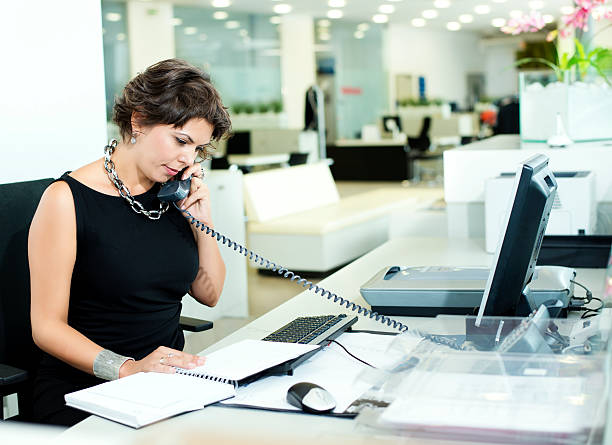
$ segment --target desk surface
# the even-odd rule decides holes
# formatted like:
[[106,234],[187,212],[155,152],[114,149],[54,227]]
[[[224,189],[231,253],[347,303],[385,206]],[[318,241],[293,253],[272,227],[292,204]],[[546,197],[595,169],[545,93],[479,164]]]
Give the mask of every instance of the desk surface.
[[[92,416],[63,433],[60,438],[73,439],[80,436],[103,435],[109,438],[109,443],[150,443],[143,438],[178,437],[170,434],[198,434],[202,441],[192,443],[204,443],[207,436],[221,437],[225,434],[248,436],[250,441],[269,438],[301,438],[304,442],[313,440],[340,443],[350,441],[354,443],[374,443],[376,437],[384,443],[392,443],[381,439],[379,434],[367,431],[349,419],[213,406],[198,411],[179,416],[139,430],[135,430],[98,417]],[[367,254],[320,282],[319,285],[360,304],[366,304],[359,292],[359,286],[380,269],[390,265],[438,265],[489,266],[493,257],[484,251],[484,240],[429,238],[418,237],[392,240]],[[352,312],[308,291],[305,291],[202,352],[207,353],[245,338],[261,338],[297,316]],[[602,294],[605,269],[580,269],[577,275],[577,280],[588,285],[596,296]],[[373,320],[360,318],[355,329],[392,330]],[[422,328],[432,321],[427,318],[397,317],[412,328]],[[414,443],[423,443],[415,438]]]
[[289,153],[278,153],[280,154],[256,155],[228,155],[228,162],[231,164],[235,164],[241,166],[255,166],[275,164],[280,164],[288,162],[289,158]]

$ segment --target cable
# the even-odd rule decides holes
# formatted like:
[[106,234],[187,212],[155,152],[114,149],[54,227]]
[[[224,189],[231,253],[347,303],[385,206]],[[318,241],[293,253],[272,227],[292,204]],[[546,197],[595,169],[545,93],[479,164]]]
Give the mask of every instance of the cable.
[[374,369],[378,369],[376,367],[365,361],[361,359],[349,352],[347,348],[340,343],[335,340],[330,340],[329,339],[330,343],[334,343],[341,347],[348,355],[362,363]]
[[593,299],[592,293],[588,288],[581,284],[573,280],[570,280],[570,282],[584,289],[586,293],[586,297],[588,303],[589,302]]
[[592,297],[591,300],[596,300],[600,302],[600,306],[598,308],[594,309],[586,309],[584,313],[582,314],[581,318],[589,318],[599,314],[599,313],[604,307],[604,303],[602,299],[596,297]]
[[229,238],[206,225],[193,216],[189,211],[182,209],[173,201],[174,207],[184,214],[188,216],[188,221],[197,228],[228,247],[238,252],[246,257],[251,261],[277,273],[281,276],[295,282],[305,288],[328,299],[357,313],[386,325],[397,329],[403,332],[409,330],[408,326],[391,318],[365,308],[347,299],[341,297],[313,283],[289,270],[270,261],[253,252],[249,249],[233,241]]

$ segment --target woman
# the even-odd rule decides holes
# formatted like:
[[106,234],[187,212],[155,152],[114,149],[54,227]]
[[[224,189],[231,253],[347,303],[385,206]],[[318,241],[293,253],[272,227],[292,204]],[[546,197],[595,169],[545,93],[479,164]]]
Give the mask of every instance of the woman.
[[120,130],[121,142],[113,141],[104,147],[105,157],[62,176],[45,191],[31,225],[28,248],[31,279],[31,316],[33,340],[43,352],[34,388],[34,415],[37,422],[71,425],[87,417],[86,413],[66,407],[63,397],[66,393],[142,371],[173,373],[176,367],[192,368],[205,363],[203,358],[182,352],[184,337],[178,325],[183,294],[187,293],[204,305],[215,306],[221,293],[225,276],[225,267],[215,240],[192,226],[177,208],[160,203],[156,196],[160,184],[168,181],[183,170],[181,178],[192,176],[189,196],[178,204],[201,221],[212,227],[208,188],[202,181],[202,171],[195,158],[208,152],[211,140],[219,140],[229,131],[231,124],[228,114],[208,76],[185,62],[173,58],[155,64],[129,82],[115,104],[113,118]]

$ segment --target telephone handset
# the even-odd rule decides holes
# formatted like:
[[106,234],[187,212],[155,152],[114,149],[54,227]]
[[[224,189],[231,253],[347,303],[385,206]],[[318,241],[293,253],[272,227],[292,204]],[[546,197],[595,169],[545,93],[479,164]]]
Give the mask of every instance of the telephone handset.
[[164,183],[158,193],[158,199],[163,202],[172,202],[175,208],[187,216],[188,222],[218,241],[254,262],[277,273],[281,276],[295,282],[305,288],[319,294],[324,297],[362,315],[398,329],[403,332],[409,327],[389,317],[379,314],[341,297],[305,279],[291,271],[264,258],[216,231],[197,219],[188,211],[179,207],[176,202],[189,196],[191,177],[181,181],[183,170],[176,175],[174,180]]
[[174,179],[163,184],[160,189],[157,196],[160,201],[165,202],[175,202],[183,199],[187,197],[189,193],[191,181],[191,176],[184,180],[180,179],[185,169],[182,169],[174,178]]

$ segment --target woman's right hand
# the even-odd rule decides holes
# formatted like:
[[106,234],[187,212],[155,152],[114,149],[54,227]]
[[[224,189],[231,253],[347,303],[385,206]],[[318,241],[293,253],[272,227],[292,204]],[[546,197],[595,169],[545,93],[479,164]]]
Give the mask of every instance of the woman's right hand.
[[201,366],[205,363],[205,357],[190,354],[167,347],[161,346],[142,359],[137,361],[131,360],[126,361],[120,368],[119,373],[120,378],[140,372],[151,372],[172,373],[176,373],[176,368],[192,369],[196,367]]

